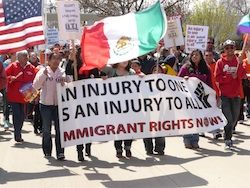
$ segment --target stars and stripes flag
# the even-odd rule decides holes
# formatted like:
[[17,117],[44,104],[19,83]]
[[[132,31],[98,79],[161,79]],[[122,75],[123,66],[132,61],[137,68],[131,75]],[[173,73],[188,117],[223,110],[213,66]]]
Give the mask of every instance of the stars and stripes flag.
[[4,54],[8,53],[15,52],[26,49],[29,47],[45,43],[45,39],[43,31],[42,12],[42,0],[0,0],[0,54]]

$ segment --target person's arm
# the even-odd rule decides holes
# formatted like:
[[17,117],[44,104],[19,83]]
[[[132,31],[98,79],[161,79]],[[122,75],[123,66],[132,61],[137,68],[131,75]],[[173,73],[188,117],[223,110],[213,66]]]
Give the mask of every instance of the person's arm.
[[232,81],[233,79],[232,74],[224,74],[223,69],[224,65],[223,64],[220,60],[218,60],[215,67],[215,74],[214,72],[216,82],[219,82],[220,84],[223,83],[227,83]]
[[188,76],[188,70],[186,66],[186,64],[184,65],[182,65],[178,74],[179,77],[183,77]]
[[110,66],[106,66],[102,68],[101,67],[101,71],[106,74],[106,75],[108,78],[113,77],[115,73],[115,69]]
[[4,68],[2,63],[0,63],[0,89],[2,89],[6,87],[7,83],[7,76]]
[[240,54],[238,60],[239,62],[237,74],[238,79],[241,80],[246,77],[246,66],[243,62],[243,58],[242,54]]
[[73,65],[74,61],[70,59],[69,59],[66,66],[65,71],[66,75],[73,75],[74,73],[74,69]]
[[44,69],[40,69],[38,73],[37,73],[33,82],[33,85],[34,89],[38,90],[41,89],[41,88],[46,80],[48,73],[48,71],[46,67]]
[[206,84],[212,88],[213,88],[212,77],[212,72],[210,67],[208,67],[207,81],[207,83]]

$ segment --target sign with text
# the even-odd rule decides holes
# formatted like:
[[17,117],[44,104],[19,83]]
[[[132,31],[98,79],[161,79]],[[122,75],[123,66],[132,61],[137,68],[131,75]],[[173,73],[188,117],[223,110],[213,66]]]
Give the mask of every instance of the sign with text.
[[46,40],[47,38],[47,44],[48,46],[53,45],[57,43],[59,43],[59,33],[57,28],[47,28],[46,35],[47,35]]
[[168,16],[168,18],[167,16],[168,20],[173,20],[180,19],[181,21],[182,17],[180,13],[179,15]]
[[185,49],[187,53],[191,53],[194,49],[198,49],[202,51],[204,51],[206,48],[207,39],[208,35],[208,26],[191,25],[187,25],[186,28],[185,48]]
[[80,21],[79,2],[77,1],[57,1],[56,4],[57,2],[58,21],[60,35],[60,39],[62,40],[73,39],[81,39],[81,28]]
[[196,78],[190,78],[186,80],[182,78],[163,74],[154,74],[141,77],[133,76],[110,78],[106,80],[98,79],[92,79],[80,80],[66,84],[65,86],[57,85],[57,90],[59,106],[60,129],[62,145],[64,147],[85,143],[100,141],[120,140],[180,135],[211,131],[225,126],[226,120],[220,109],[216,106],[216,95],[214,90]]
[[171,20],[167,22],[168,24],[166,35],[164,37],[164,44],[165,48],[169,48],[171,47],[184,45],[184,40],[182,32],[181,23],[180,19],[176,18],[178,19]]

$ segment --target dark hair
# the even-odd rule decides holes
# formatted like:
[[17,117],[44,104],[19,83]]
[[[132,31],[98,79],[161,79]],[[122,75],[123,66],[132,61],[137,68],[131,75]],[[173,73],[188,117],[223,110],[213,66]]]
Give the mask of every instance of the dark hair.
[[61,57],[61,54],[54,52],[50,54],[48,60],[51,60],[54,55],[57,55]]
[[199,61],[198,68],[199,72],[203,74],[207,74],[209,73],[209,69],[207,63],[205,61],[201,50],[197,49],[195,50],[193,50],[189,56],[189,61],[187,63],[187,65],[186,65],[189,71],[189,73],[194,73],[195,69],[195,64],[192,60],[192,58],[191,58],[194,53],[197,52],[200,54],[201,58],[200,63]]
[[131,61],[129,62],[131,66],[131,63],[135,63],[140,66],[141,66],[141,62],[140,61],[136,59],[131,59],[133,60],[129,60]]
[[[130,68],[131,68],[130,61],[128,61],[128,64],[125,68],[125,70],[129,72]],[[113,69],[114,68],[117,68],[119,63],[114,63],[116,64],[112,64]]]
[[81,48],[78,48],[76,52],[76,56],[77,68],[80,69],[80,67],[81,67],[83,63],[83,59],[81,57]]
[[205,53],[212,53],[214,55],[213,51],[211,50],[205,50],[204,53],[205,56]]
[[214,44],[214,37],[210,36],[209,36],[207,40],[212,40]]

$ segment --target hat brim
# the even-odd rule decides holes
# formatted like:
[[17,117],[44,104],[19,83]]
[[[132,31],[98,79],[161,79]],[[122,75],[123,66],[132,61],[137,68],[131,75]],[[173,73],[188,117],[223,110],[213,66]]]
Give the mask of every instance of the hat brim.
[[227,44],[222,47],[225,48],[227,46],[234,46],[235,48],[235,44]]

